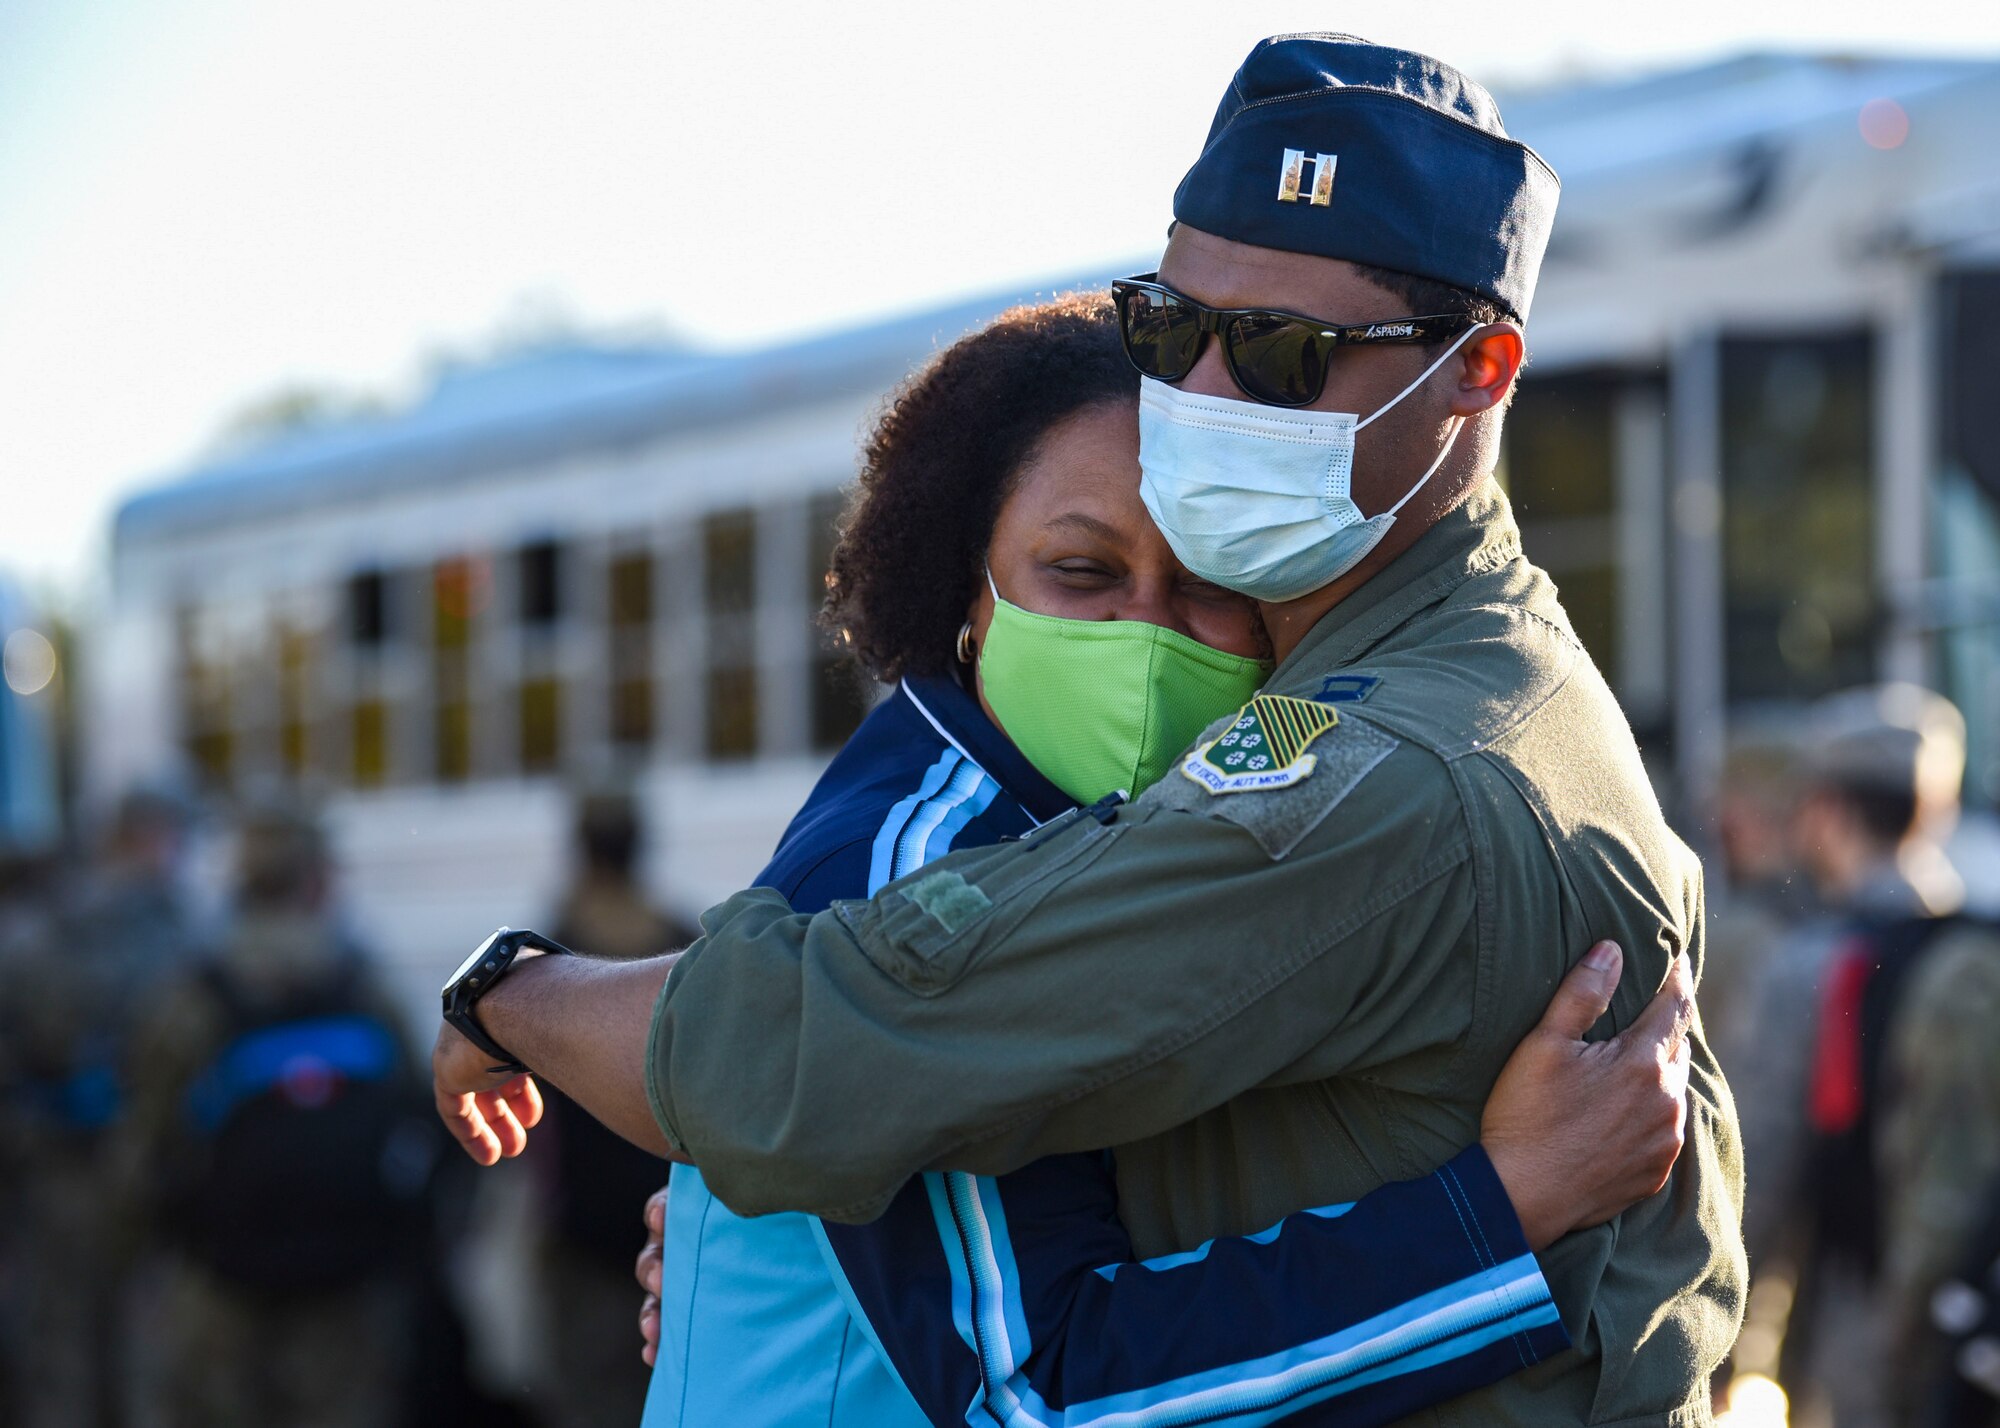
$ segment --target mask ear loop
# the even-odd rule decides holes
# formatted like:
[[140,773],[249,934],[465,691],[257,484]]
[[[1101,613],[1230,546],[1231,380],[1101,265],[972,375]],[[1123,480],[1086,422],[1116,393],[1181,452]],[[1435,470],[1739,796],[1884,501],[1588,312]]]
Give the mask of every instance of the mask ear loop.
[[1437,457],[1416,484],[1384,514],[1392,518],[1425,486],[1449,454],[1466,420],[1462,417],[1454,417],[1452,430]]
[[[972,639],[972,623],[969,619],[963,624],[956,640],[955,651],[960,662],[969,665],[974,663],[978,655],[978,648]],[[990,565],[984,565],[983,570],[996,606],[1008,603],[999,595],[990,570]]]
[[1396,396],[1368,417],[1356,423],[1355,430],[1359,431],[1392,409],[1424,383],[1474,335],[1486,324],[1482,324],[1467,330],[1438,358]]
[[[1425,382],[1457,352],[1485,323],[1467,330],[1437,359],[1395,397],[1368,417],[1355,425],[1356,433],[1393,408]],[[1384,515],[1392,519],[1429,481],[1450,453],[1466,419],[1461,416],[1453,416],[1451,432],[1437,456],[1420,478]]]

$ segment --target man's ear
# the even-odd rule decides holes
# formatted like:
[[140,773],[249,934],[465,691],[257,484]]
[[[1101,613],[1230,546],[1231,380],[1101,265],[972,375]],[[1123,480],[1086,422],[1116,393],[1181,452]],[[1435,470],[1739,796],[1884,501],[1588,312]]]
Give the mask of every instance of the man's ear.
[[1456,416],[1471,417],[1503,406],[1511,393],[1525,358],[1525,345],[1522,330],[1516,323],[1501,321],[1488,324],[1478,331],[1462,350],[1460,358],[1460,380],[1451,400],[1451,413]]

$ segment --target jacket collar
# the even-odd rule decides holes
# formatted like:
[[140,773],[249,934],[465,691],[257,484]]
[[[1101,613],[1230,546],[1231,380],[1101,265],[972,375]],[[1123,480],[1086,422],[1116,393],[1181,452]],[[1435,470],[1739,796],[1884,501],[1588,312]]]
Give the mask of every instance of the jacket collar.
[[1425,609],[1437,604],[1468,579],[1500,568],[1521,555],[1520,535],[1505,494],[1489,476],[1462,504],[1441,518],[1414,545],[1321,618],[1274,673],[1270,686],[1281,687],[1289,678],[1350,665]]
[[973,694],[949,676],[908,676],[900,683],[904,694],[942,737],[992,776],[1039,824],[1074,808],[1074,801],[1045,778],[992,720]]

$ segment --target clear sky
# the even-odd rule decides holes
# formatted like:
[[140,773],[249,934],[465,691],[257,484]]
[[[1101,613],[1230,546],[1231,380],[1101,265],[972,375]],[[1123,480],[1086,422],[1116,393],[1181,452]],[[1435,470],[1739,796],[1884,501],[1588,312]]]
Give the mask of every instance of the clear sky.
[[1177,178],[1193,156],[1228,74],[1254,40],[1267,33],[1335,27],[1438,54],[1499,88],[1672,66],[1757,47],[2000,54],[2000,6],[1711,0],[1610,8],[1597,0],[1518,5],[1302,4],[1260,0],[1009,0],[1004,4],[489,0],[0,0],[0,565],[73,599],[92,585],[117,498],[195,460],[230,416],[275,389],[300,383],[395,397],[415,389],[430,358],[556,314],[595,328],[674,330],[709,346],[745,346],[975,291],[1087,271],[1158,247]]

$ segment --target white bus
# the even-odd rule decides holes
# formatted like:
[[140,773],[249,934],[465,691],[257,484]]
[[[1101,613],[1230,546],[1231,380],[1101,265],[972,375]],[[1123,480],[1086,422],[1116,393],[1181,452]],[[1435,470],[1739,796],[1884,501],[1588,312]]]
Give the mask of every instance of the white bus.
[[295,435],[132,499],[116,517],[112,613],[96,633],[89,769],[102,797],[137,780],[177,775],[221,796],[295,784],[321,798],[334,828],[346,894],[366,936],[406,970],[413,999],[454,946],[500,922],[529,926],[546,916],[565,874],[569,798],[577,784],[627,783],[641,794],[652,830],[650,876],[660,896],[690,914],[747,882],[865,705],[865,692],[818,641],[813,626],[842,485],[852,475],[858,438],[890,388],[927,355],[1027,294],[1011,294],[769,351],[719,357],[671,350],[552,347],[446,375],[420,404],[398,416]]

